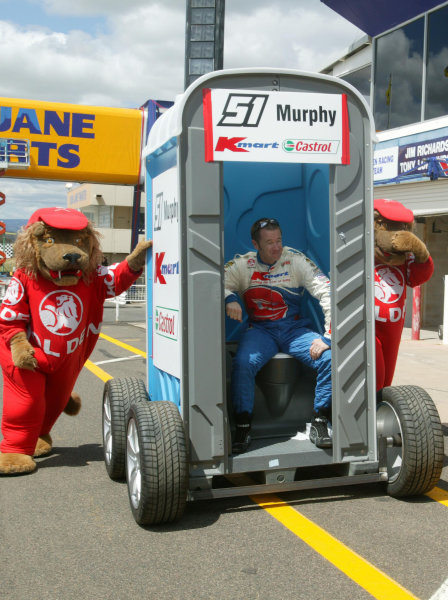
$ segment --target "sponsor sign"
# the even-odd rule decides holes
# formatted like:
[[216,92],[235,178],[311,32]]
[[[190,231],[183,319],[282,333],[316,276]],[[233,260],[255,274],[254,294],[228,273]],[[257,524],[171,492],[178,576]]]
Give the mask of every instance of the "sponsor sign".
[[[439,134],[448,130],[444,129],[418,134],[395,139],[396,145],[388,148],[381,147],[381,143],[377,144],[374,154],[373,165],[375,183],[396,179],[396,183],[406,182],[406,175],[412,175],[413,179],[427,179],[430,175],[428,167],[428,159],[436,159],[441,169],[448,169],[448,134],[442,135]],[[438,132],[438,136],[434,137]]]
[[374,152],[373,167],[374,181],[379,181],[393,178],[397,176],[398,170],[398,146],[390,148],[381,149]]
[[346,94],[312,93],[205,89],[203,100],[205,143],[205,158],[206,162],[221,161],[274,162],[349,164],[349,126]]
[[156,335],[162,336],[172,340],[177,341],[178,337],[178,331],[179,311],[163,307],[155,306],[155,311],[154,328]]
[[[6,149],[3,153],[2,159],[11,161],[15,168],[8,169],[4,175],[17,178],[71,181],[89,181],[103,183],[126,184],[134,185],[139,183],[140,160],[142,141],[143,112],[139,109],[108,108],[8,98],[0,98],[0,141]],[[20,149],[23,145],[22,140],[30,141],[30,166],[22,169],[16,167],[26,162]]]
[[152,179],[152,212],[153,236],[153,364],[158,368],[180,379],[181,365],[180,288],[180,241],[179,208],[177,184],[177,167],[172,167],[161,173]]
[[[448,157],[448,135],[442,137],[434,138],[400,146],[398,159],[399,169],[398,174],[400,175],[417,168],[417,172],[422,172],[422,176],[427,173],[428,167],[426,158],[434,158],[443,159]],[[442,168],[447,168],[443,164]]]

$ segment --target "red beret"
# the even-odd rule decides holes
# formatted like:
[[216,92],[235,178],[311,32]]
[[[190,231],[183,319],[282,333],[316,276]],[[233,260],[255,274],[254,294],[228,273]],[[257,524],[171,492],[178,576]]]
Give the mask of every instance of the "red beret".
[[412,223],[414,219],[413,212],[397,201],[386,199],[374,199],[374,209],[376,210],[385,218],[392,221],[397,221],[407,223]]
[[35,211],[30,218],[27,224],[27,227],[36,222],[41,221],[54,228],[59,229],[81,230],[87,227],[88,223],[87,217],[79,211],[73,209],[60,207],[50,207],[48,208],[41,208]]

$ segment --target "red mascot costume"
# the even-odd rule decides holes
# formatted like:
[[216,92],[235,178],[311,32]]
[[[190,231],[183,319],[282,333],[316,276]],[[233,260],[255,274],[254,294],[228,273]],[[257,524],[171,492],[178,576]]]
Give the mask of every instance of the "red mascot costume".
[[375,298],[376,364],[376,391],[391,385],[395,369],[405,316],[406,286],[415,287],[429,280],[433,273],[434,265],[425,244],[411,232],[414,220],[413,213],[399,202],[385,199],[374,200],[375,250]]
[[0,474],[32,472],[37,466],[32,457],[48,454],[52,447],[50,431],[62,411],[75,415],[80,409],[80,397],[72,391],[81,369],[94,348],[100,332],[104,301],[125,291],[140,275],[145,262],[146,251],[152,245],[151,241],[140,242],[132,253],[122,262],[108,267],[101,266],[102,258],[97,233],[84,215],[77,210],[61,208],[44,208],[35,212],[24,229],[19,233],[15,247],[16,269],[0,309],[0,363],[3,374],[3,406],[2,427],[3,439],[0,445]]

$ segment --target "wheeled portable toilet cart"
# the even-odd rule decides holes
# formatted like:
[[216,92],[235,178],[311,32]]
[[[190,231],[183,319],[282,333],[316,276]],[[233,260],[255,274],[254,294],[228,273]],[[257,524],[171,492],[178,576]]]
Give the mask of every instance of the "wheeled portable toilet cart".
[[[131,509],[138,524],[158,524],[181,518],[187,500],[381,482],[394,497],[425,493],[439,481],[443,459],[443,437],[438,413],[428,393],[414,386],[386,387],[377,406],[375,371],[372,158],[373,120],[364,99],[351,85],[333,77],[281,69],[244,69],[214,72],[197,79],[153,125],[145,152],[147,237],[154,241],[147,265],[147,383],[131,377],[106,382],[103,401],[103,431],[106,469],[112,479],[127,478]],[[233,420],[230,393],[231,363],[243,327],[225,317],[223,275],[225,262],[251,249],[250,225],[260,217],[276,217],[281,223],[284,244],[302,250],[330,277],[332,289],[332,449],[318,449],[306,435],[313,408],[314,374],[285,354],[274,357],[257,376],[251,447],[245,454],[231,455]],[[322,332],[321,312],[315,301],[303,294],[303,311]]]

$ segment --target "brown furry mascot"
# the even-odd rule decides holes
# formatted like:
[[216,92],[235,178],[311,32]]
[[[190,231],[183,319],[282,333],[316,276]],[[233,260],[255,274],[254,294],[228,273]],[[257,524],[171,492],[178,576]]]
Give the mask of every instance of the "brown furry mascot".
[[2,427],[3,439],[0,445],[0,474],[32,472],[37,466],[32,457],[47,454],[52,450],[51,429],[61,413],[78,414],[82,401],[73,389],[83,365],[92,352],[100,332],[104,301],[125,292],[139,276],[145,263],[146,252],[152,245],[151,241],[140,242],[132,253],[122,262],[107,267],[101,266],[102,258],[98,234],[83,213],[72,209],[54,207],[38,209],[19,234],[15,246],[16,270],[0,307],[0,363],[3,374],[3,406]]
[[414,219],[413,213],[399,202],[385,199],[376,199],[374,203],[375,282],[375,320],[376,342],[376,386],[378,391],[392,383],[405,317],[406,286],[414,287],[422,284],[431,278],[434,268],[433,261],[425,245],[412,231]]

